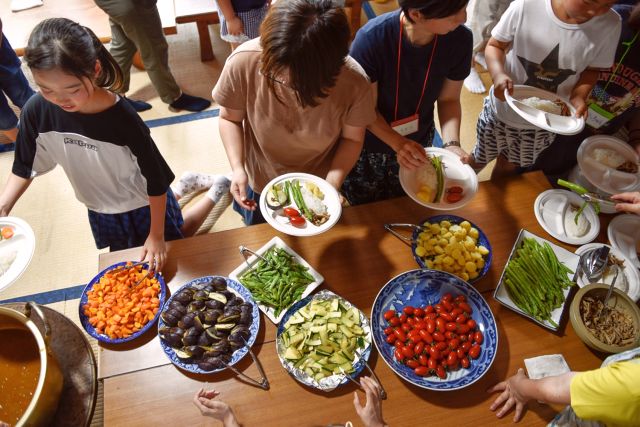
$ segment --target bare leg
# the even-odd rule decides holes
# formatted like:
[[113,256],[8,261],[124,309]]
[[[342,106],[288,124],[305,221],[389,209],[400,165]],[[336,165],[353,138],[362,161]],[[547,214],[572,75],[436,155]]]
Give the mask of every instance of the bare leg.
[[4,130],[0,131],[6,136],[9,138],[10,142],[15,142],[17,137],[18,131],[17,127],[12,129]]
[[504,156],[500,155],[497,158],[496,164],[492,172],[491,176],[491,180],[504,178],[512,176],[516,174],[517,169],[517,165],[508,161]]
[[239,43],[229,42],[231,49],[232,52],[241,44]]
[[474,156],[472,152],[468,158],[468,164],[475,172],[477,174],[481,172],[487,164],[485,163],[480,163],[476,161]]

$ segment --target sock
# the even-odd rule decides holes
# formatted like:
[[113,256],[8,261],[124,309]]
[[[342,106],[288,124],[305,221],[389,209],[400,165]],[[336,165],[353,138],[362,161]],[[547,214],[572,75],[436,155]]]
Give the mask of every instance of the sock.
[[151,104],[138,100],[133,100],[125,97],[124,99],[138,112],[146,111],[152,108]]
[[481,66],[486,70],[488,69],[487,67],[486,60],[483,52],[477,52],[474,57],[474,61]]
[[187,171],[180,178],[172,187],[174,194],[178,197],[183,197],[188,194],[205,190],[212,187],[218,175],[212,175],[195,172]]
[[476,70],[472,66],[469,76],[466,77],[464,81],[464,86],[472,93],[476,94],[485,93],[486,89],[479,75]]
[[201,111],[207,108],[211,105],[210,101],[203,98],[198,97],[189,95],[185,93],[181,93],[183,94],[177,99],[169,105],[170,110],[174,111],[187,110],[185,111],[197,112]]
[[231,181],[230,182],[229,178],[223,175],[213,175],[214,182],[206,194],[216,205],[225,194],[229,193]]

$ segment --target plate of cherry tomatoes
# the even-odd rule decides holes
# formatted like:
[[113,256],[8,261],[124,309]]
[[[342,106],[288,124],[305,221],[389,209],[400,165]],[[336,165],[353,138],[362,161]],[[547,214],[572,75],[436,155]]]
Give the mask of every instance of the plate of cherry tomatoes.
[[498,344],[498,334],[495,319],[487,303],[478,291],[454,274],[436,270],[418,269],[403,273],[390,280],[380,291],[375,299],[372,311],[371,326],[374,342],[385,363],[403,379],[422,388],[439,391],[460,389],[468,386],[479,380],[490,368],[496,356]]

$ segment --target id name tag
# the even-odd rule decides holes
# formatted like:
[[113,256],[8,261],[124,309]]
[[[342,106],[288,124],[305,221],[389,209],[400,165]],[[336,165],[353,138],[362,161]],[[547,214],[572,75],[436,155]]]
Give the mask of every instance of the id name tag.
[[390,124],[393,130],[399,134],[403,136],[409,135],[414,133],[418,131],[418,114],[413,115],[406,118],[395,121]]
[[591,103],[589,106],[587,119],[586,122],[591,128],[598,129],[605,125],[612,119],[616,116],[615,115],[605,110],[601,107],[595,103]]

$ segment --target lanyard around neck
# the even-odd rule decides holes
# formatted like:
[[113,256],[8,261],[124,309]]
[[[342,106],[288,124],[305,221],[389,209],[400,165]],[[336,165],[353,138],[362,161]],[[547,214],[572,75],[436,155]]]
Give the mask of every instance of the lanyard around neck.
[[636,41],[640,32],[640,31],[636,31],[635,35],[631,41],[625,42],[621,42],[626,48],[611,75],[609,79],[603,89],[604,93],[615,76],[620,66],[623,62],[633,45]]
[[[400,74],[400,64],[401,60],[402,40],[404,16],[401,13],[400,18],[400,27],[398,43],[397,69],[396,84],[396,96],[395,100],[394,121],[398,119],[397,115],[398,109],[399,96]],[[422,102],[430,72],[430,69],[436,49],[437,45],[438,35],[436,34],[434,39],[434,43],[428,64],[428,66],[424,81],[420,98],[417,105],[415,114],[417,115]]]

